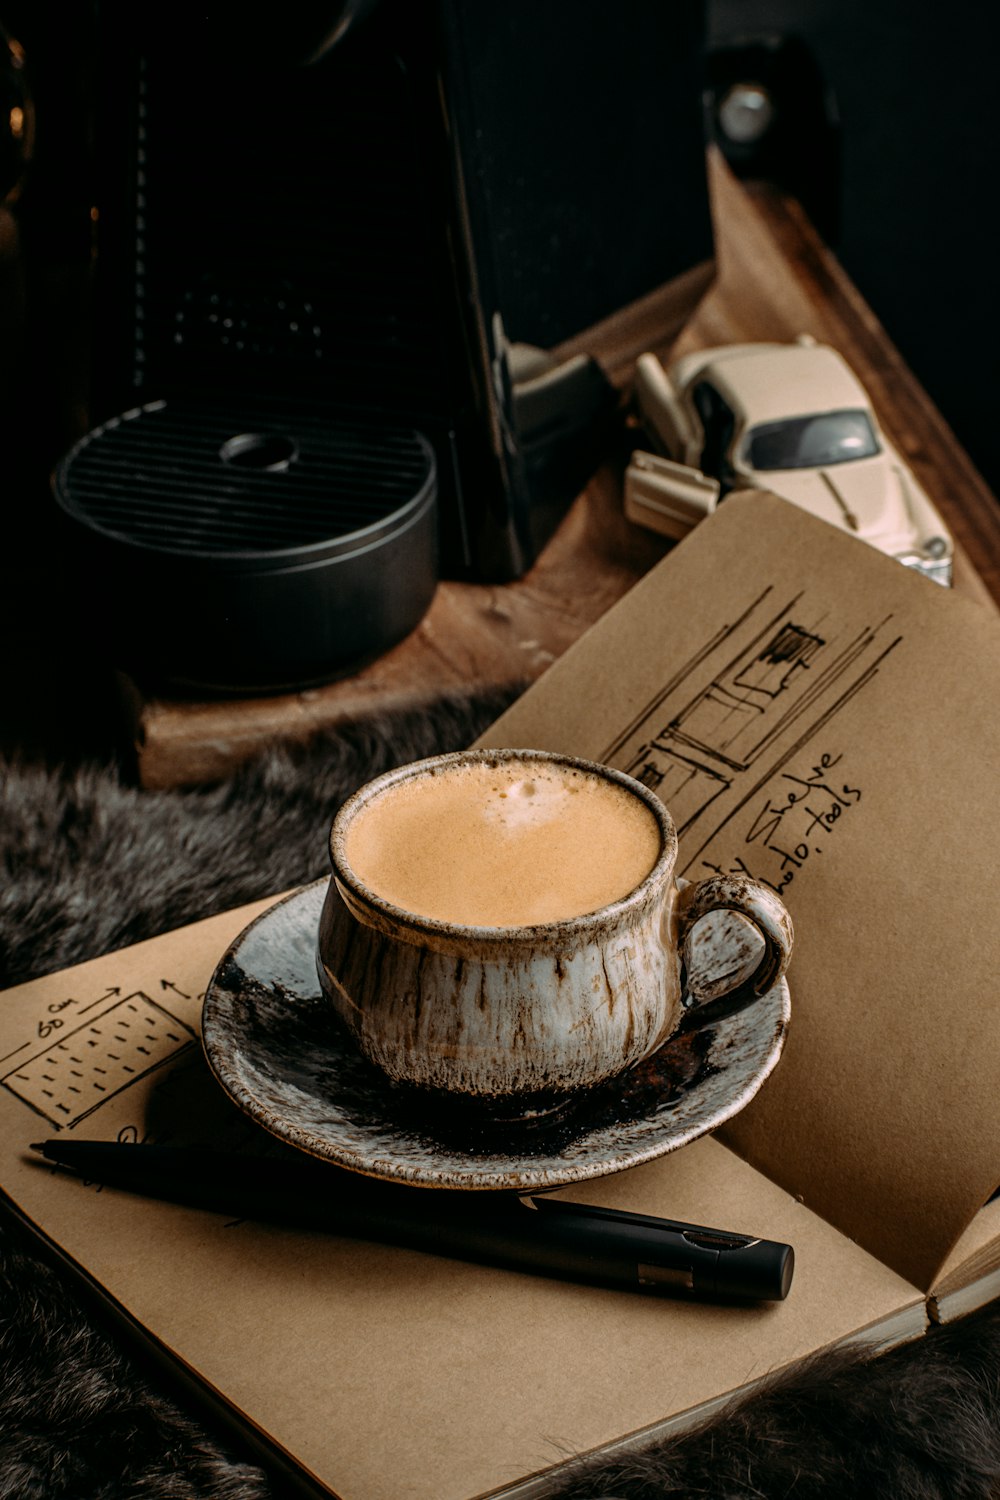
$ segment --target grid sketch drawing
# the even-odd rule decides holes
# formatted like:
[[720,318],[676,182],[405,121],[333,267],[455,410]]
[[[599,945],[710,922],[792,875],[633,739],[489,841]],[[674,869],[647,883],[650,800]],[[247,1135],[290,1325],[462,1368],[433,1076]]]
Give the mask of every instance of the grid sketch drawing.
[[59,1129],[74,1126],[113,1097],[194,1045],[198,1039],[192,1029],[142,992],[137,991],[116,1001],[113,1005],[16,1066],[0,1079],[0,1084]]

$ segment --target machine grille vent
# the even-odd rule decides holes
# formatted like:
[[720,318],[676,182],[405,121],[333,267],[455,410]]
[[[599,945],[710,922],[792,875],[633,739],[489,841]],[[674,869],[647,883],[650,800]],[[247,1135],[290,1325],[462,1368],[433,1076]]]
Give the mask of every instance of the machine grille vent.
[[55,476],[58,502],[74,519],[99,533],[152,550],[193,556],[262,555],[356,540],[359,533],[379,534],[403,520],[408,509],[419,506],[435,477],[431,446],[417,431],[335,420],[324,414],[241,401],[238,405],[213,407],[185,402],[154,402],[108,421],[88,434],[64,459]]

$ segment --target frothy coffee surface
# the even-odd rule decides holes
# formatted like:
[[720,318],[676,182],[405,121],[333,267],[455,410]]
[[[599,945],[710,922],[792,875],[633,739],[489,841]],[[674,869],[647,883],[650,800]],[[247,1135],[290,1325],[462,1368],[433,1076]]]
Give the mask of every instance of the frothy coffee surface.
[[556,921],[594,911],[630,893],[652,869],[662,847],[659,824],[648,808],[626,789],[580,769],[537,762],[513,761],[493,765],[476,761],[404,780],[374,800],[356,816],[347,833],[345,847],[348,862],[363,882],[378,895],[411,913],[466,925],[505,927]]

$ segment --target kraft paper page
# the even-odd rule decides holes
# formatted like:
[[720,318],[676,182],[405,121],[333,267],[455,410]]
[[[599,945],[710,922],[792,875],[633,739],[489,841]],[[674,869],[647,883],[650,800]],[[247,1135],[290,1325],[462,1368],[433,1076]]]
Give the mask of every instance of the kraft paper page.
[[86,1185],[30,1156],[28,1143],[48,1136],[205,1144],[251,1151],[281,1150],[232,1107],[210,1075],[198,1045],[200,999],[225,946],[259,908],[248,907],[5,993],[0,1011],[0,1182],[19,1209],[190,1369],[341,1500],[460,1500],[494,1492],[578,1453],[602,1446],[723,1396],[813,1350],[866,1330],[912,1336],[926,1325],[921,1294],[713,1140],[575,1192],[575,1197],[764,1235],[794,1244],[798,1266],[786,1303],[732,1308],[643,1297],[455,1262],[415,1252],[248,1222]]
[[796,945],[789,973],[794,1017],[780,1067],[756,1100],[723,1133],[723,1138],[819,1213],[925,1291],[958,1238],[1000,1180],[1000,1009],[996,1006],[1000,735],[1000,619],[776,498],[733,498],[680,545],[492,727],[480,744],[558,749],[608,761],[656,787],[674,814],[681,838],[680,873],[693,880],[717,870],[744,870],[781,892],[796,925]]

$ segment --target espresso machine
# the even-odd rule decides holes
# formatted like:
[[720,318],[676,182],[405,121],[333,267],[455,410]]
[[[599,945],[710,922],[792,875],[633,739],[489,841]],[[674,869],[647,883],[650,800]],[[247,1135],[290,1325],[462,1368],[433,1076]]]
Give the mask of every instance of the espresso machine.
[[[616,318],[626,309],[642,335],[642,308],[655,305],[660,343],[681,327],[713,274],[702,115],[702,4],[633,0],[345,0],[340,4],[290,3],[264,25],[235,3],[180,1],[169,9],[104,0],[94,9],[92,62],[95,289],[87,431],[58,464],[54,488],[60,512],[108,607],[103,633],[125,666],[173,682],[224,691],[268,690],[323,680],[394,644],[420,620],[440,576],[506,581],[521,576],[616,438],[627,360]],[[184,609],[115,610],[127,597],[186,601]]]

